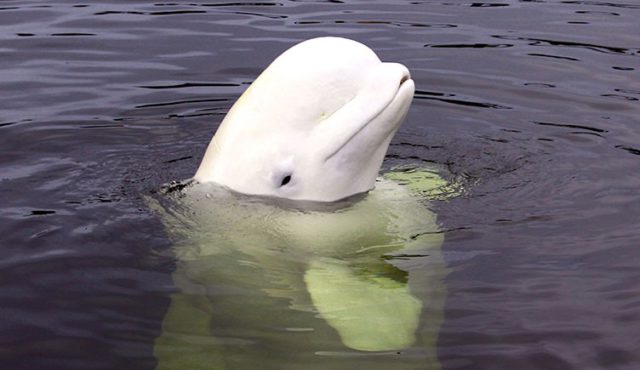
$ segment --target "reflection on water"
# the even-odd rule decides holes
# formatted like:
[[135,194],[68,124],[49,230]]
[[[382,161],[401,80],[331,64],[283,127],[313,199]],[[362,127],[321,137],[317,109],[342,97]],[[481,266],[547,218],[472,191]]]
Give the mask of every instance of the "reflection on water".
[[[465,184],[461,197],[431,201],[444,235],[441,257],[450,271],[445,278],[447,295],[437,336],[419,320],[415,344],[398,356],[348,349],[329,315],[301,310],[277,288],[295,281],[304,306],[316,310],[331,299],[317,293],[327,271],[349,282],[355,292],[386,287],[401,297],[405,277],[411,294],[422,303],[421,318],[430,316],[428,300],[411,285],[423,270],[400,267],[398,260],[357,263],[337,252],[311,259],[302,251],[297,262],[266,255],[267,265],[296,266],[290,274],[279,270],[263,281],[276,289],[265,292],[250,285],[244,289],[306,324],[288,328],[304,338],[312,321],[339,347],[313,354],[334,365],[344,357],[402,367],[411,357],[435,359],[446,369],[547,369],[638,368],[639,289],[640,157],[638,57],[640,48],[639,5],[630,0],[596,1],[292,1],[153,3],[7,1],[0,3],[0,277],[1,281],[0,358],[5,368],[28,369],[155,369],[154,342],[168,332],[162,326],[181,295],[187,307],[210,307],[209,294],[228,295],[231,284],[221,281],[220,290],[186,297],[179,292],[189,280],[173,280],[186,270],[184,259],[176,259],[164,224],[141,198],[164,183],[191,177],[215,128],[232,103],[273,58],[301,39],[331,34],[353,38],[372,47],[382,58],[407,64],[419,91],[403,127],[393,142],[384,165],[387,170],[398,165],[435,163],[446,168],[454,181]],[[244,339],[226,336],[225,349],[247,345]],[[206,333],[224,333],[223,323],[216,322]],[[377,284],[368,269],[390,279]],[[330,258],[351,263],[347,270]],[[198,320],[195,310],[186,315]]]
[[444,181],[429,171],[393,172],[395,178],[404,180],[407,184],[402,186],[391,180],[380,180],[375,190],[362,199],[358,198],[340,206],[316,204],[304,209],[284,208],[247,197],[233,195],[213,185],[194,184],[182,189],[168,209],[150,198],[149,203],[161,214],[170,235],[175,238],[175,254],[179,259],[174,279],[180,291],[174,294],[155,348],[159,369],[322,368],[352,368],[364,366],[371,369],[404,368],[440,368],[435,349],[446,291],[442,283],[446,270],[440,249],[443,239],[434,214],[426,208],[417,191],[431,192],[443,189]]

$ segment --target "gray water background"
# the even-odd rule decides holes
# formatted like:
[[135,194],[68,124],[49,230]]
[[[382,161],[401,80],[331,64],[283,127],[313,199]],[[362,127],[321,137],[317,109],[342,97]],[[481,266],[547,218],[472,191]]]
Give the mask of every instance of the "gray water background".
[[633,1],[386,1],[181,2],[167,3],[139,2],[1,1],[0,10],[0,364],[6,369],[153,369],[153,348],[172,290],[170,244],[160,221],[140,199],[166,182],[191,177],[215,128],[236,98],[273,58],[298,41],[321,35],[345,36],[368,44],[384,59],[407,64],[419,90],[407,120],[394,140],[384,167],[427,162],[444,165],[467,189],[462,197],[433,204],[446,231],[443,252],[451,271],[445,281],[448,295],[437,351],[443,369],[640,369],[640,88],[640,5]]

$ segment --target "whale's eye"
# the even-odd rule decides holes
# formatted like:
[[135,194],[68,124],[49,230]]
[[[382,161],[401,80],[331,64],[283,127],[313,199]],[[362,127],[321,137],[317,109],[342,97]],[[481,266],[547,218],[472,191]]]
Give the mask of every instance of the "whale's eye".
[[291,180],[291,175],[287,175],[282,179],[280,187],[287,185]]

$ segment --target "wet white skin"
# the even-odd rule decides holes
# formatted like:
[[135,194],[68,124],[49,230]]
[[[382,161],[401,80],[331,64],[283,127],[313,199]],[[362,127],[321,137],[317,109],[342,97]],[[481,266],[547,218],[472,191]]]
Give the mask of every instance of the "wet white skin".
[[384,63],[365,45],[344,38],[324,37],[309,40],[296,45],[284,52],[261,74],[237,101],[224,119],[212,140],[194,177],[199,182],[215,182],[241,193],[313,201],[333,201],[370,190],[373,186],[390,141],[405,116],[413,97],[415,87],[405,66],[395,63]]

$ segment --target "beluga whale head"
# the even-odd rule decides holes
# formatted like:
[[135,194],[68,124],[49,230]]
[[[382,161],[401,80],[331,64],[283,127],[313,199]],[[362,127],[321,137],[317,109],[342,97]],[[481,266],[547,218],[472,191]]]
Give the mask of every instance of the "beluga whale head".
[[290,48],[272,62],[235,103],[224,119],[209,145],[194,178],[201,183],[214,182],[241,193],[313,201],[334,201],[372,189],[391,139],[407,113],[415,88],[407,67],[397,63],[383,63],[370,48],[355,41],[334,37],[323,37],[305,41]]

